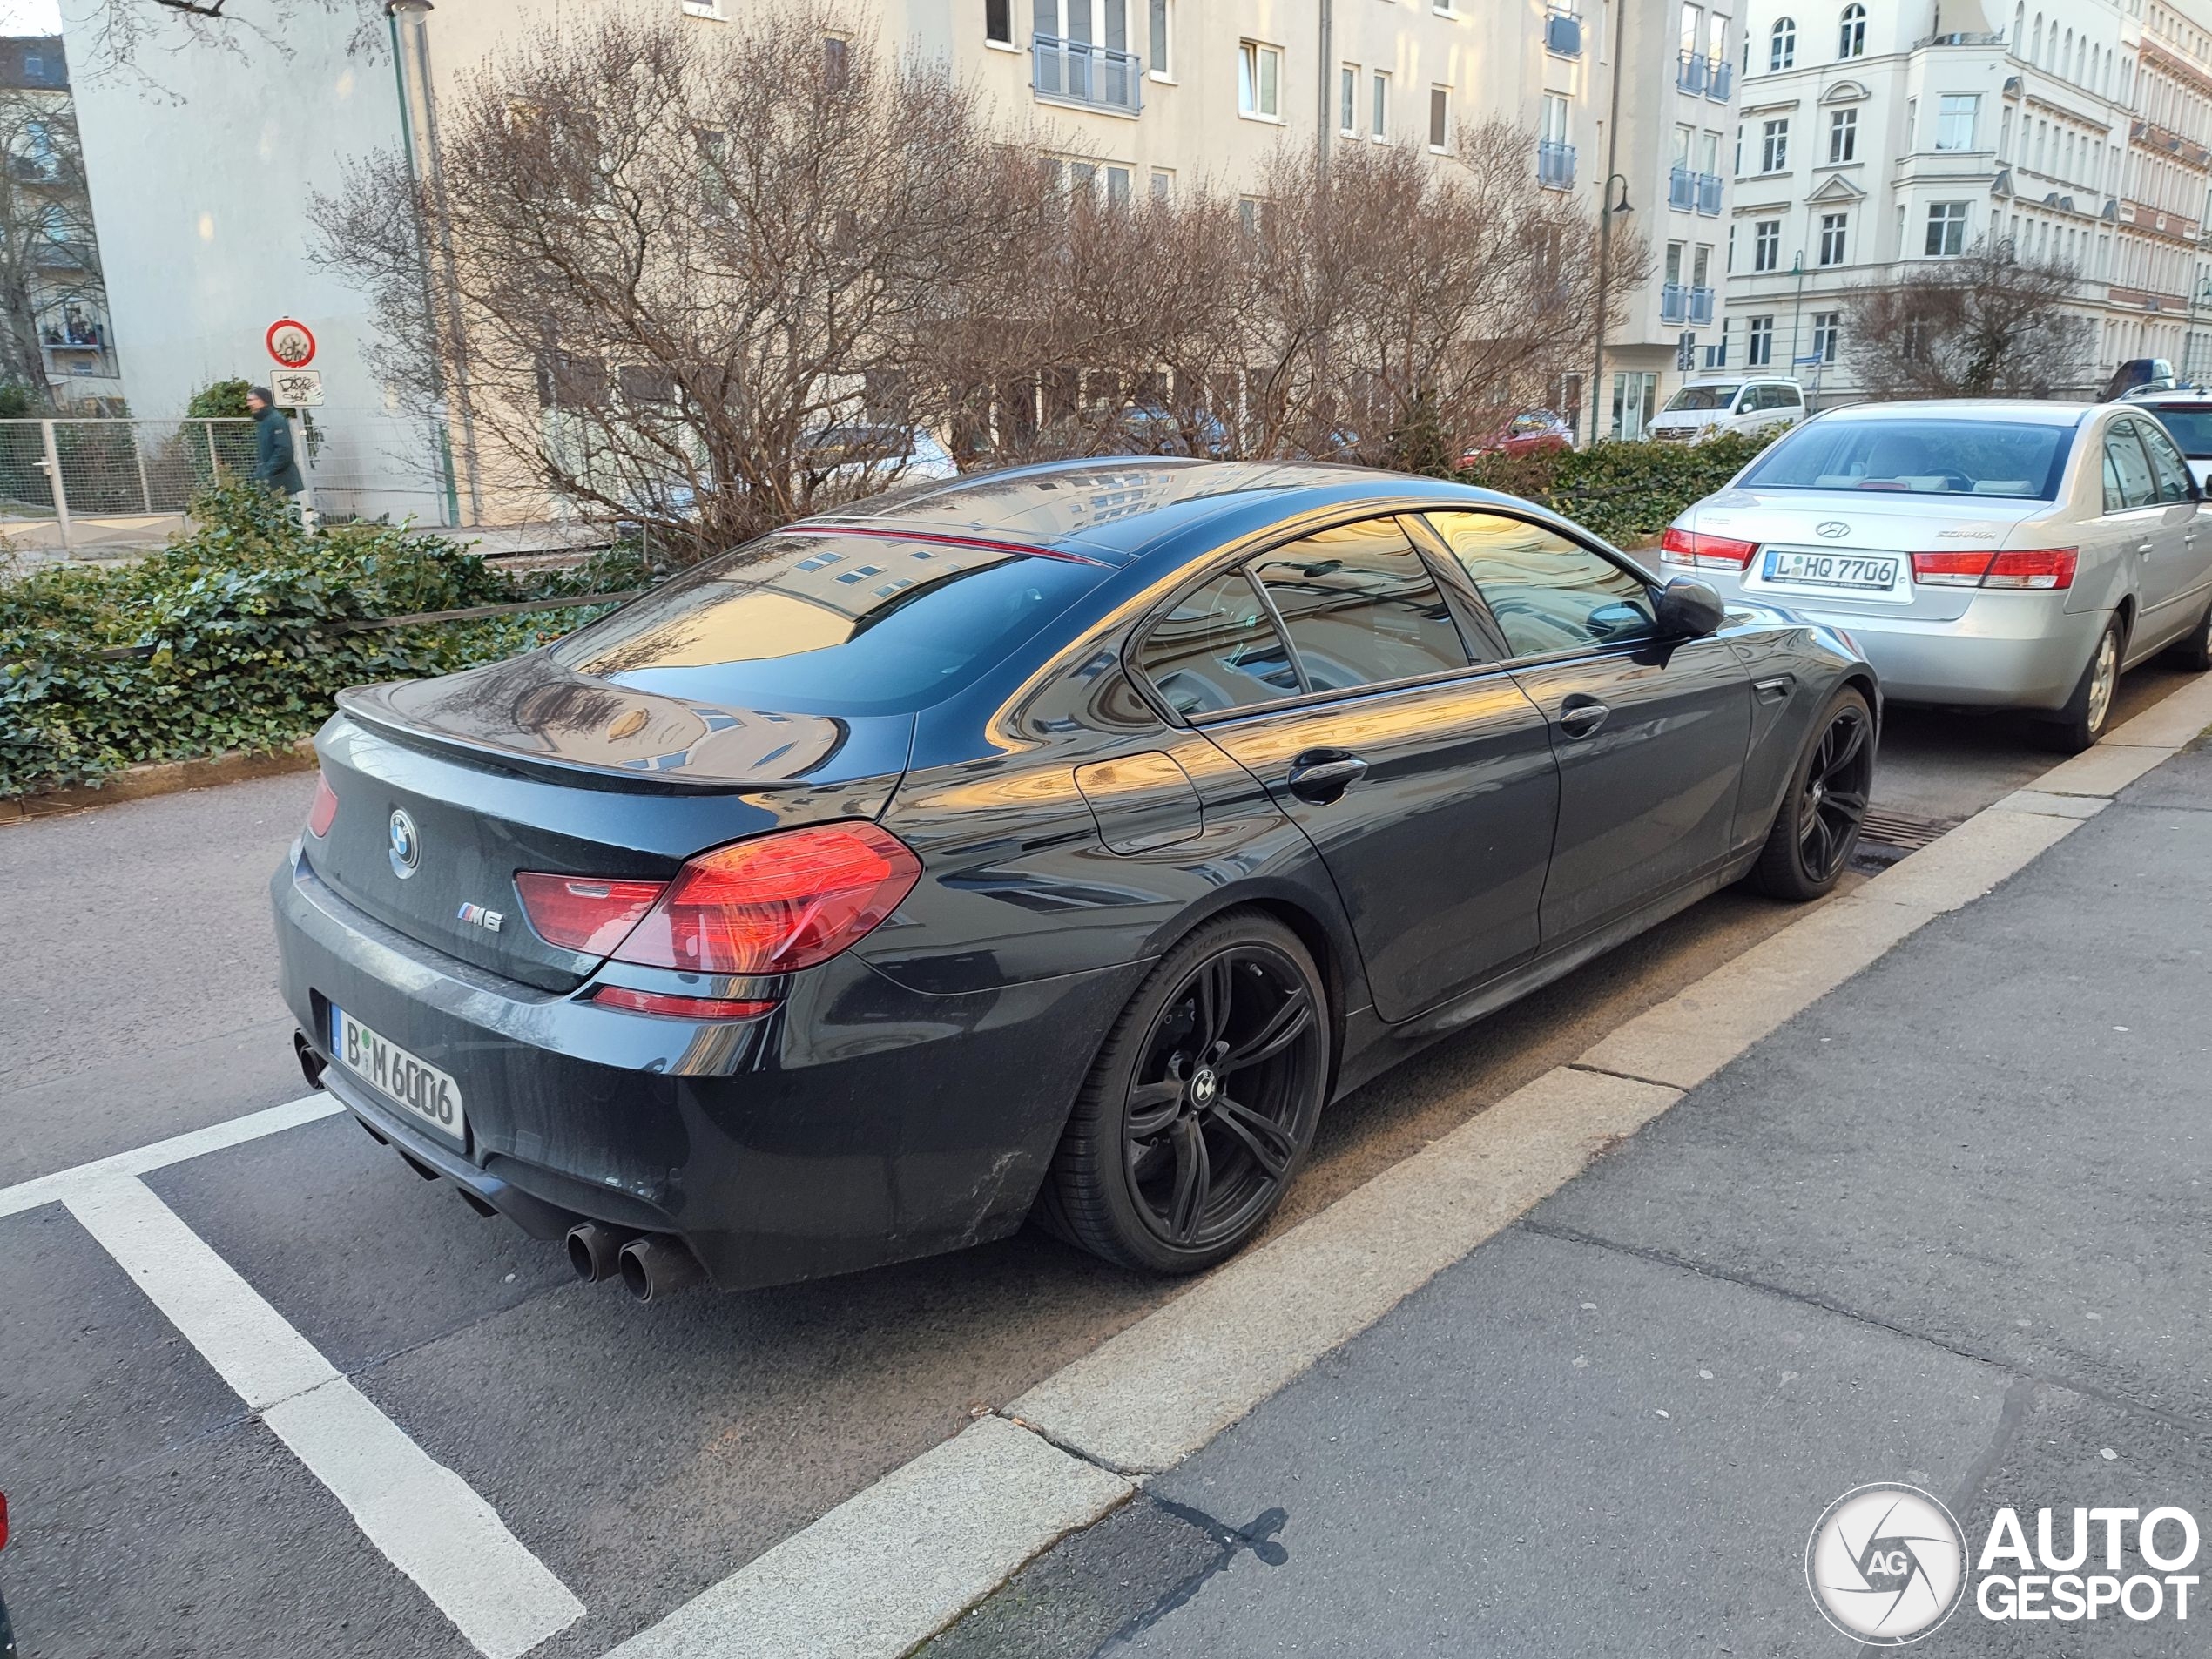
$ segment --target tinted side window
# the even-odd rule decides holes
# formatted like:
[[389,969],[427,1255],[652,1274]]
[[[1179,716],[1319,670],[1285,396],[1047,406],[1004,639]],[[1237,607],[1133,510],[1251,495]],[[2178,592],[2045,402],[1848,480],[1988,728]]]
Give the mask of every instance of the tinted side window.
[[1500,515],[1476,513],[1433,513],[1428,516],[1484,598],[1516,657],[1638,640],[1656,632],[1656,617],[1650,594],[1642,580],[1598,555],[1539,525]]
[[[2154,504],[2157,489],[2146,456],[2130,423],[2121,421],[2108,429],[2104,441],[2107,482],[2106,511],[2116,511]],[[2116,480],[2119,496],[2115,500],[2113,482]]]
[[1281,615],[1300,664],[1314,691],[1334,691],[1465,668],[1470,660],[1441,593],[1395,519],[1379,519],[1325,531],[1258,556],[1250,566]]
[[1271,615],[1241,569],[1223,573],[1185,597],[1151,630],[1137,650],[1137,665],[1171,708],[1185,718],[1298,696],[1305,689]]
[[2160,502],[2168,503],[2188,500],[2191,497],[2190,480],[2186,464],[2165,429],[2154,424],[2138,421],[2132,423],[2149,455]]

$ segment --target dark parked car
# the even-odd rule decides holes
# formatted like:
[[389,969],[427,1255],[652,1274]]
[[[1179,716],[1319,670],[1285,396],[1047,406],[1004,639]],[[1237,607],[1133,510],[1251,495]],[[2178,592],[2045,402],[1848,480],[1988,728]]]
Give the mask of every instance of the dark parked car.
[[580,1272],[654,1296],[698,1270],[731,1289],[856,1269],[1004,1236],[1030,1216],[1109,1260],[1165,1272],[1203,1269],[1251,1238],[1298,1170],[1325,1105],[1418,1049],[1740,877],[1799,900],[1827,892],[1851,856],[1871,775],[1879,703],[1874,675],[1843,635],[1649,573],[1573,525],[1516,499],[1447,482],[1335,467],[1132,459],[1039,466],[950,482],[782,531],[695,570],[544,651],[445,678],[350,691],[317,739],[322,775],[307,831],[273,882],[282,969],[304,1066],[419,1171],[569,1247]]

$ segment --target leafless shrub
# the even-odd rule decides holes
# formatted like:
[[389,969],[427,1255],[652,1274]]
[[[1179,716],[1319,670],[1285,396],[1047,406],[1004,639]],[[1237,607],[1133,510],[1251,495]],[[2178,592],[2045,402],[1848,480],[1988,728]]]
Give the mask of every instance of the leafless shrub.
[[2070,263],[2016,259],[2009,243],[1977,242],[1957,258],[1913,265],[1897,280],[1871,282],[1851,289],[1846,302],[1846,354],[1859,381],[1871,397],[2049,396],[2077,386],[2089,372],[2094,324],[2068,308],[2080,277]]

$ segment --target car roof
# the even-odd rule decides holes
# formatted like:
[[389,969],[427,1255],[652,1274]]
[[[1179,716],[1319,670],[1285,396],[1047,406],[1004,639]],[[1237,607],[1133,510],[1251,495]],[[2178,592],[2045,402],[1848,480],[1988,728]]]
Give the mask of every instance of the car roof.
[[1508,505],[1527,512],[1529,504],[1501,494],[1436,478],[1318,462],[1219,462],[1175,457],[1109,456],[1013,468],[895,491],[808,521],[818,527],[848,523],[878,532],[902,528],[933,535],[969,536],[1073,552],[1121,566],[1183,539],[1184,533],[1231,516],[1269,521],[1331,505],[1372,498],[1413,509],[1424,504]]
[[1881,420],[1941,417],[1967,417],[1999,420],[2015,423],[2070,427],[2079,424],[2099,408],[2111,406],[2088,402],[2023,399],[1932,399],[1899,401],[1853,403],[1826,412],[1830,420],[1847,413],[1854,419]]

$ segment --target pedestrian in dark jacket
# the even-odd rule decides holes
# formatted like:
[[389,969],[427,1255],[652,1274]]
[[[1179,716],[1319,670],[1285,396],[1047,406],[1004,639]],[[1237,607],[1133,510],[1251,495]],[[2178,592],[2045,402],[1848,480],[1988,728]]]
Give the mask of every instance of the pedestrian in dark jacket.
[[293,435],[287,416],[273,405],[268,388],[258,386],[249,388],[246,404],[255,421],[254,478],[267,487],[294,499],[305,523],[311,529],[316,522],[303,476],[297,464]]

